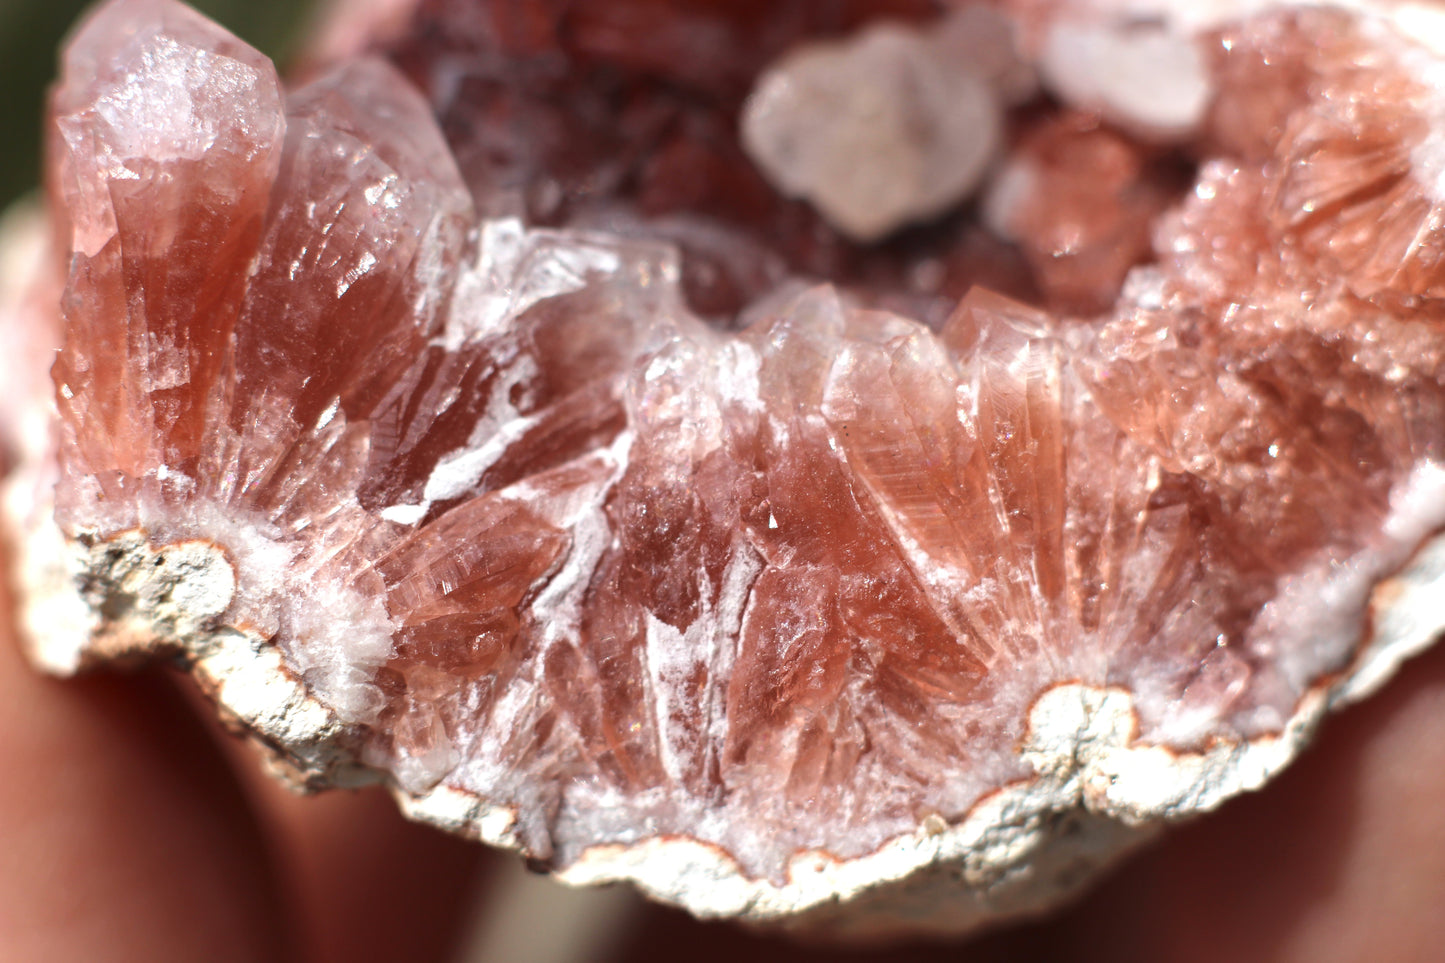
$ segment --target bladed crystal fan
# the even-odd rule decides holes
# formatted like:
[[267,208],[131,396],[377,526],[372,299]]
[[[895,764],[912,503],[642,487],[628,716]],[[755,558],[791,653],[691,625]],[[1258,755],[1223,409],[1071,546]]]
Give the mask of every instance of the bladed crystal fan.
[[1291,6],[1228,22],[1200,5],[1160,2],[1149,26],[1124,26],[1107,4],[721,3],[429,0],[381,57],[348,53],[289,91],[258,52],[172,0],[109,0],[70,39],[50,115],[50,223],[66,277],[5,308],[9,398],[0,428],[18,454],[6,491],[36,661],[59,673],[138,653],[175,654],[299,785],[386,781],[412,815],[519,850],[576,882],[626,879],[700,914],[951,928],[1047,900],[1153,824],[1210,808],[1284,766],[1328,706],[1365,693],[1444,625],[1445,548],[1430,539],[1445,523],[1445,194],[1445,32],[1395,6],[1349,13]]

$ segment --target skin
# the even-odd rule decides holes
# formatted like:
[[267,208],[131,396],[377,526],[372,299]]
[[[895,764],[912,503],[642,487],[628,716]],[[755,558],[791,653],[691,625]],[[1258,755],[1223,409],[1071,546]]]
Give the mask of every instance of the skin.
[[[165,673],[109,674],[62,682],[40,677],[22,661],[13,638],[13,599],[0,589],[0,772],[0,959],[35,961],[451,961],[472,908],[485,901],[498,859],[478,847],[404,821],[378,793],[335,793],[307,800],[291,796],[261,775],[253,755],[198,712],[200,698]],[[664,908],[639,908],[588,961],[723,960],[1055,961],[1421,961],[1437,959],[1445,928],[1439,907],[1445,859],[1445,647],[1419,658],[1376,698],[1331,720],[1315,747],[1266,791],[1232,802],[1214,816],[1182,828],[1120,867],[1081,903],[1058,915],[949,946],[929,945],[864,952],[808,947],[723,924],[701,924]]]

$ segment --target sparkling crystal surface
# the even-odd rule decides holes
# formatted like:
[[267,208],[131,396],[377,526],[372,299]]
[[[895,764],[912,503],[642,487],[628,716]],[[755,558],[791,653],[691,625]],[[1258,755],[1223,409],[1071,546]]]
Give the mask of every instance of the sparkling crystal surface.
[[1348,665],[1368,621],[1367,592],[1445,521],[1441,218],[1445,93],[1421,78],[1434,56],[1373,21],[1322,11],[1266,14],[1200,38],[1215,97],[1190,146],[1197,164],[1080,114],[1033,102],[1010,119],[1010,164],[1035,184],[989,213],[1006,238],[958,218],[871,251],[840,238],[803,204],[777,196],[744,158],[732,127],[756,74],[800,38],[835,35],[885,13],[923,21],[937,12],[925,2],[765,3],[430,3],[392,57],[424,90],[382,59],[356,59],[284,95],[268,61],[170,0],[111,0],[73,38],[53,104],[52,198],[71,257],[55,383],[62,430],[58,520],[70,536],[99,541],[138,527],[155,546],[200,539],[221,546],[236,569],[236,595],[217,623],[260,633],[343,724],[358,757],[415,794],[443,784],[516,809],[520,840],[533,857],[565,866],[590,845],[683,834],[723,848],[751,875],[778,879],[806,848],[854,858],[936,816],[954,821],[990,792],[1030,772],[1018,753],[1030,705],[1048,686],[1071,681],[1130,690],[1142,740],[1184,749],[1277,732],[1311,686]]

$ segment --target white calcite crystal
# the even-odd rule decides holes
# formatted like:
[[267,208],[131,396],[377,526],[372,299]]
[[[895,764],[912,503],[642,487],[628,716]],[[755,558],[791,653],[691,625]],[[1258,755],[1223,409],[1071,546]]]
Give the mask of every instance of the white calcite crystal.
[[[51,220],[12,221],[0,263],[3,500],[27,644],[37,666],[62,675],[142,655],[178,658],[294,784],[309,788],[383,781],[410,816],[514,850],[579,885],[624,880],[697,914],[849,931],[960,930],[1057,901],[1134,842],[1264,783],[1299,752],[1328,708],[1365,696],[1445,627],[1445,263],[1436,158],[1445,93],[1438,56],[1383,15],[1305,8],[1138,36],[1094,9],[1015,10],[938,25],[777,24],[736,9],[699,24],[691,7],[659,7],[657,29],[618,48],[630,0],[593,10],[552,35],[510,36],[495,4],[428,5],[387,61],[350,60],[287,92],[264,57],[172,0],[110,0],[74,34],[52,107]],[[842,235],[871,240],[951,206],[1005,153],[987,227],[953,220],[865,252]],[[965,22],[1034,54],[950,63]],[[770,191],[723,132],[743,115],[743,139],[782,193]],[[747,310],[718,318],[723,278]],[[1036,70],[1069,105],[1036,94]]]
[[971,194],[998,147],[1001,133],[1000,107],[989,80],[1008,71],[1008,63],[975,62],[918,31],[883,25],[846,41],[819,44],[793,51],[759,78],[741,119],[741,138],[751,157],[785,195],[809,199],[838,230],[857,241],[875,241],[905,226],[934,218]]
[[1159,23],[1076,21],[1060,19],[1049,28],[1039,64],[1043,80],[1054,94],[1070,104],[1097,111],[1105,118],[1149,139],[1178,140],[1197,134],[1213,97],[1212,81],[1201,42],[1193,34],[1176,32]]

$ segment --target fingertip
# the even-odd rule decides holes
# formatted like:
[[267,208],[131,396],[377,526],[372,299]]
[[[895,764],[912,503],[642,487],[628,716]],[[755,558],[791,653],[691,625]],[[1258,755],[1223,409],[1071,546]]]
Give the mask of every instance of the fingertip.
[[1441,882],[1445,874],[1445,766],[1445,650],[1436,649],[1413,661],[1377,696],[1327,721],[1315,745],[1263,791],[1229,802],[1217,813],[1185,826],[1120,869],[1118,874],[1061,921],[1057,939],[1078,949],[1080,959],[1139,960],[1330,963],[1433,959],[1445,937],[1445,922],[1437,912]]
[[0,820],[5,842],[0,848],[0,960],[276,961],[286,959],[286,928],[278,908],[264,844],[235,781],[172,686],[156,672],[59,681],[38,676],[21,658],[13,631],[13,603],[5,587],[0,584],[0,772]]
[[456,960],[466,927],[484,893],[486,868],[495,857],[479,844],[407,821],[380,787],[349,791],[331,791],[308,797],[296,796],[262,774],[256,773],[251,789],[270,831],[279,842],[281,865],[295,894],[305,959],[314,963],[391,963],[398,960],[426,963]]

